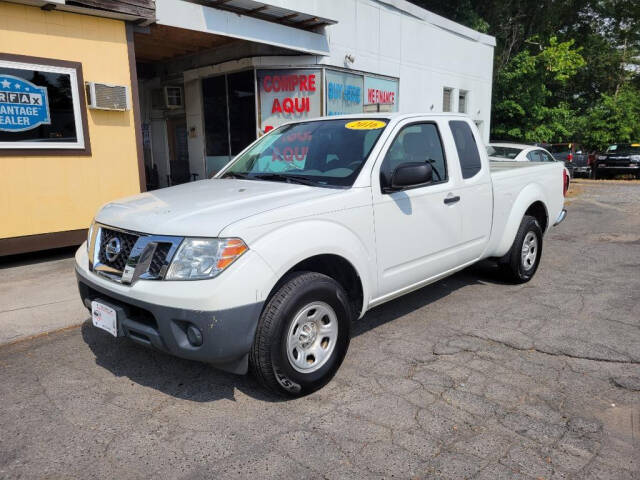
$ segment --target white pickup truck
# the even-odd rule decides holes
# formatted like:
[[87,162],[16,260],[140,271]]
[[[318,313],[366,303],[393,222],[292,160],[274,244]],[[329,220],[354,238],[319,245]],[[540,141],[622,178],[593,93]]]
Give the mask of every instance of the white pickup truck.
[[373,307],[424,286],[488,257],[495,259],[512,282],[527,282],[535,273],[541,257],[544,232],[564,219],[565,169],[560,161],[541,164],[504,162],[491,167],[474,123],[464,116],[447,114],[379,114],[325,118],[283,125],[251,144],[212,179],[149,192],[109,203],[99,211],[89,231],[88,241],[76,253],[76,270],[80,294],[96,326],[139,343],[184,358],[207,362],[227,371],[246,373],[249,367],[263,384],[284,395],[303,396],[325,385],[339,368],[349,345],[351,323]]

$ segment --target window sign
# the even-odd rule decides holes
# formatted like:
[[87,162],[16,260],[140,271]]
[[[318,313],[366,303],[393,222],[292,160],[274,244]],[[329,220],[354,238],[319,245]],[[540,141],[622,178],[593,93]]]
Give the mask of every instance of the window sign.
[[88,143],[83,94],[79,87],[81,83],[81,64],[51,60],[51,64],[45,59],[34,59],[39,63],[27,63],[21,60],[32,57],[15,57],[4,55],[0,57],[0,150],[18,149],[23,153],[28,150],[54,150],[63,149],[78,153],[88,153]]
[[39,87],[21,78],[10,75],[0,73],[0,131],[16,132],[34,129],[42,124],[50,125],[49,107],[46,87]]
[[321,69],[286,69],[284,70],[258,70],[257,77],[259,86],[260,106],[260,132],[265,133],[289,121],[318,117],[321,115],[321,102],[322,94]]
[[365,76],[364,87],[365,85],[365,96],[364,101],[365,107],[365,111],[385,111],[398,112],[398,80],[392,80],[369,76]]
[[363,113],[363,104],[364,76],[330,70],[326,70],[326,112],[328,116],[357,113]]

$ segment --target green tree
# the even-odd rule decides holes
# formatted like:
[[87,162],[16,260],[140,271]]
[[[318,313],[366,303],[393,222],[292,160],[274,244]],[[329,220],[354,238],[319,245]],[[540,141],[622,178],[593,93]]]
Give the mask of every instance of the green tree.
[[604,93],[596,104],[588,110],[587,114],[579,119],[579,129],[582,133],[581,141],[587,148],[600,151],[604,150],[609,145],[615,143],[640,142],[640,90],[630,86],[624,86],[614,95]]
[[572,41],[559,42],[556,37],[551,37],[545,45],[536,38],[529,39],[527,43],[529,47],[512,57],[496,77],[492,124],[492,133],[495,138],[534,142],[570,140],[573,133],[575,113],[567,100],[553,93],[565,91],[569,82],[586,63]]
[[[594,146],[625,139],[627,130],[636,128],[632,125],[624,126],[625,122],[637,125],[640,121],[633,113],[631,92],[640,92],[640,0],[410,0],[426,9],[496,37],[492,137],[532,141],[544,140],[553,141],[585,139]],[[607,129],[600,124],[605,116],[611,123],[606,141],[601,139]],[[558,50],[557,45],[571,45],[566,51]],[[550,44],[555,36],[556,48]],[[619,140],[612,139],[617,135],[622,135]],[[582,60],[572,56],[578,53]]]

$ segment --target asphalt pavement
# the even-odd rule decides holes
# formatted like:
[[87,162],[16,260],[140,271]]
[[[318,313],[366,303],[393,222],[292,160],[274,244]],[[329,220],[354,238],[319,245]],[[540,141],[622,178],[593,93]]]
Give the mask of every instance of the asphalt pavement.
[[[640,479],[640,185],[584,182],[575,186],[582,192],[570,202],[568,218],[545,237],[543,259],[537,275],[530,283],[518,286],[503,284],[490,264],[482,264],[375,309],[357,322],[347,358],[334,380],[322,390],[304,398],[284,401],[267,393],[251,378],[222,373],[204,364],[180,360],[113,337],[92,327],[85,312],[82,326],[0,347],[0,478],[177,478],[181,479],[244,478],[323,478]],[[19,297],[20,288],[7,292],[12,282],[0,282],[0,298]],[[19,264],[10,272],[22,288],[29,288],[29,280],[21,277]],[[70,323],[71,312],[52,311],[58,324]],[[48,271],[37,263],[25,265],[26,271]],[[73,275],[71,268],[57,275]]]

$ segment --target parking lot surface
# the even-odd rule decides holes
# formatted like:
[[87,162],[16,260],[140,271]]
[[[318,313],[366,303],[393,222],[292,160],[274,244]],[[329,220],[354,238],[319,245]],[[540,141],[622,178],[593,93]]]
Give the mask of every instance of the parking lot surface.
[[126,339],[115,339],[85,322],[81,327],[0,348],[0,478],[334,478],[627,479],[640,478],[640,185],[582,182],[580,195],[569,203],[567,220],[545,237],[543,259],[536,277],[528,284],[516,286],[502,284],[491,265],[480,265],[371,311],[354,325],[354,335],[347,358],[333,382],[307,398],[283,401],[264,392],[252,378],[221,373],[203,364],[180,360],[136,346]]

